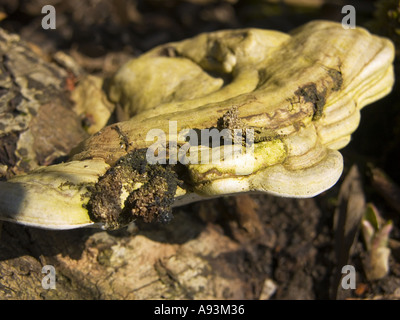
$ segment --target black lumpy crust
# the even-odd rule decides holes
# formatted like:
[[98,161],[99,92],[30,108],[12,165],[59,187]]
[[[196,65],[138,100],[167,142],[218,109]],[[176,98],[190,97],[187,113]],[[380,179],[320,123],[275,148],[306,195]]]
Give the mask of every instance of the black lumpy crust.
[[[95,185],[88,188],[89,200],[85,207],[88,211],[92,221],[103,223],[106,229],[118,229],[137,219],[141,219],[145,222],[160,222],[164,223],[169,222],[172,218],[172,206],[179,181],[171,165],[149,164],[146,159],[146,149],[141,149],[132,152],[123,157],[101,177]],[[130,194],[125,198],[124,203],[121,203],[121,196],[123,192]],[[142,185],[138,188],[134,186],[138,183]]]

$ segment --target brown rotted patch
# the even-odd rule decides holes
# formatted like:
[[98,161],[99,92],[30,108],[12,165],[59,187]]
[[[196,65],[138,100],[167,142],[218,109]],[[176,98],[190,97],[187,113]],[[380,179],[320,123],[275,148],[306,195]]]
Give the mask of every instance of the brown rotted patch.
[[333,82],[332,91],[339,91],[341,88],[343,83],[343,79],[342,74],[340,70],[333,69],[329,69],[328,72],[328,73],[331,78]]
[[[171,220],[172,216],[172,205],[178,182],[177,176],[170,166],[163,166],[158,164],[152,165],[147,163],[145,150],[137,150],[120,159],[117,163],[104,174],[94,186],[89,189],[90,198],[86,207],[92,220],[96,222],[102,222],[107,229],[117,229],[126,225],[130,222],[136,219],[140,219],[146,222],[167,222]],[[121,202],[121,196],[124,191],[129,194],[123,204]],[[141,183],[140,188],[135,189],[136,183]]]
[[314,110],[314,114],[312,120],[315,121],[321,118],[326,100],[326,95],[327,91],[325,87],[321,92],[318,91],[315,83],[308,83],[297,90],[295,91],[295,95],[299,97],[303,98],[304,102],[306,103],[311,102],[313,105]]
[[322,90],[318,91],[316,83],[308,83],[298,89],[294,93],[297,97],[302,98],[305,103],[311,102],[313,105],[314,112],[312,120],[315,121],[319,120],[322,117],[328,93],[331,91],[338,91],[342,88],[343,80],[342,74],[340,70],[333,69],[329,69],[327,72],[329,77],[327,82],[324,83]]

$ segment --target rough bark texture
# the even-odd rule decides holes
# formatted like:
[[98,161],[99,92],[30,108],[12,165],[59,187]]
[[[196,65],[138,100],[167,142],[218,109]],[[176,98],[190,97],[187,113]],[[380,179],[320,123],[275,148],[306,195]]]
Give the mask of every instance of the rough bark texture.
[[[60,232],[41,230],[4,223],[0,247],[0,297],[7,299],[248,299],[269,298],[270,294],[264,286],[274,278],[273,285],[280,284],[276,293],[276,298],[318,298],[308,290],[314,285],[329,287],[330,268],[326,265],[318,270],[307,269],[307,264],[311,267],[320,255],[329,260],[330,250],[324,250],[329,239],[320,231],[315,232],[319,220],[311,217],[322,216],[314,200],[287,200],[270,197],[252,197],[246,196],[206,202],[184,208],[175,213],[175,218],[170,225],[140,225],[141,231],[121,231],[112,233],[87,229]],[[56,272],[56,290],[44,290],[40,284],[44,276],[41,272],[42,265],[54,265]],[[300,214],[292,216],[290,212],[296,208]],[[301,222],[303,215],[309,216],[307,223]],[[292,237],[285,236],[287,230],[293,230]],[[326,224],[323,229],[329,229]],[[282,229],[282,234],[277,230]]]
[[40,50],[21,41],[17,35],[9,34],[0,29],[0,139],[1,143],[0,150],[0,176],[8,177],[29,171],[40,165],[48,165],[61,157],[66,156],[73,146],[87,136],[81,125],[79,117],[72,111],[73,105],[69,99],[68,84],[71,80],[66,70],[44,60],[35,51]]

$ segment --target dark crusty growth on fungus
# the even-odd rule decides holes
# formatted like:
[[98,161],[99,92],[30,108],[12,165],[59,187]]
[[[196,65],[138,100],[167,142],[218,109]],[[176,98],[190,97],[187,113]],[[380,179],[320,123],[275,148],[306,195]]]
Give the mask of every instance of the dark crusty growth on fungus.
[[314,113],[312,120],[314,121],[318,120],[322,117],[328,91],[338,91],[342,87],[343,81],[342,74],[340,70],[330,69],[326,72],[331,79],[324,84],[322,90],[318,91],[316,83],[309,83],[304,85],[294,92],[296,96],[301,97],[306,103],[310,101],[313,105]]
[[238,110],[236,106],[234,106],[226,112],[222,117],[218,119],[217,123],[217,127],[219,130],[226,129],[234,130],[235,129],[241,129],[243,128],[243,124],[239,117],[238,116]]
[[89,189],[90,195],[90,199],[86,207],[92,220],[96,222],[102,222],[107,229],[118,229],[139,218],[146,222],[167,222],[171,220],[172,216],[172,205],[178,182],[177,176],[170,166],[165,166],[157,164],[151,165],[147,162],[145,150],[136,150],[121,159],[101,177],[97,183]]
[[323,109],[326,101],[326,95],[327,91],[325,87],[321,92],[318,92],[317,88],[315,83],[310,83],[300,87],[296,92],[295,90],[295,95],[296,95],[303,98],[305,103],[310,102],[313,104],[314,112],[313,119],[311,119],[315,121],[319,119],[320,119],[323,113]]
[[[217,120],[217,129],[221,131],[225,129],[230,130],[230,134],[229,138],[233,144],[237,140],[235,139],[239,139],[244,143],[247,134],[251,134],[249,130],[248,132],[243,122],[238,115],[238,110],[237,106],[233,106]],[[247,137],[249,139],[254,140],[253,134],[251,137]],[[226,141],[222,143],[227,143]]]

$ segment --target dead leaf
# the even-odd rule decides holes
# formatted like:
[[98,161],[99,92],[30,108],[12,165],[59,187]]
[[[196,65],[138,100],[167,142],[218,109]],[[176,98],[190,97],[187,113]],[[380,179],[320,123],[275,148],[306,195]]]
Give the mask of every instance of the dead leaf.
[[335,251],[337,263],[337,268],[333,282],[332,291],[332,297],[342,300],[344,291],[339,287],[342,275],[341,270],[343,266],[347,264],[351,253],[353,244],[358,234],[360,223],[365,211],[365,197],[362,185],[361,176],[357,166],[353,165],[343,182],[341,186],[339,194],[338,205],[335,211],[334,216],[335,244]]

